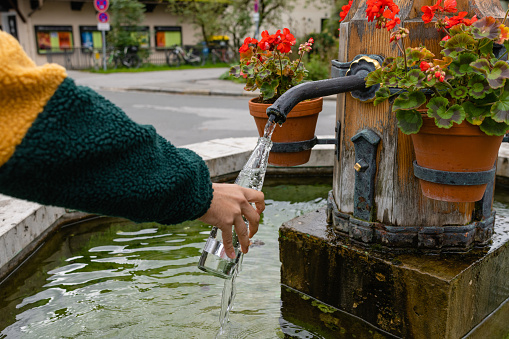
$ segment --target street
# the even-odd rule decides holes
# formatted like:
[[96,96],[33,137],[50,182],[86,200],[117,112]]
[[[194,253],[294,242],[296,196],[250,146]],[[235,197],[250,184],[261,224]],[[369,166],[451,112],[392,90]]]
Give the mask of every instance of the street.
[[[154,125],[160,135],[168,139],[174,144],[178,146],[220,138],[239,137],[253,137],[258,136],[254,122],[248,111],[248,97],[212,96],[186,95],[158,93],[125,91],[114,91],[98,90],[98,92],[124,110],[129,117],[138,123]],[[316,135],[334,135],[335,107],[335,101],[329,100],[324,100],[324,107],[318,119]]]

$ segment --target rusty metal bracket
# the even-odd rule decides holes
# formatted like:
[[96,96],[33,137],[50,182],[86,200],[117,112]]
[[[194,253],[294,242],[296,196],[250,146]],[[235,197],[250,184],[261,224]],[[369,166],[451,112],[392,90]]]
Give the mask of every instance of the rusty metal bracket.
[[375,180],[375,176],[377,168],[376,161],[376,157],[378,145],[381,139],[375,132],[369,129],[364,129],[351,138],[355,148],[355,165],[353,169],[355,172],[354,209],[354,216],[359,219],[368,221],[372,221],[375,208],[374,198]]
[[356,244],[372,248],[374,244],[382,250],[390,250],[394,252],[412,252],[418,250],[427,253],[467,252],[476,247],[484,247],[489,245],[494,231],[495,211],[489,214],[481,220],[466,225],[456,226],[450,225],[425,227],[421,226],[391,226],[376,222],[369,222],[357,219],[354,215],[339,212],[333,196],[333,191],[330,191],[327,201],[327,221],[336,234],[341,237],[346,237]]
[[414,174],[419,179],[434,183],[450,185],[460,185],[464,186],[471,185],[477,185],[486,184],[492,181],[496,170],[496,165],[491,170],[476,172],[454,172],[442,171],[423,167],[418,165],[416,161],[413,162]]

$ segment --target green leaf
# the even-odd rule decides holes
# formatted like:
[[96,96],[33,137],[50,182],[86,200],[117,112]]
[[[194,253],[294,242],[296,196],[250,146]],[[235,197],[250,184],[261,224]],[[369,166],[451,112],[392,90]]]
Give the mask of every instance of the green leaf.
[[470,123],[474,125],[479,125],[483,122],[484,118],[490,114],[490,107],[488,106],[478,106],[474,104],[474,103],[470,101],[467,101],[462,104],[462,106],[466,114],[466,120]]
[[506,84],[502,93],[498,99],[491,107],[491,117],[497,122],[503,122],[507,124],[509,123],[509,84]]
[[380,68],[376,70],[369,73],[366,78],[366,87],[369,87],[374,85],[383,83],[383,79],[384,75],[383,76],[382,68]]
[[484,17],[479,20],[475,22],[471,25],[473,35],[475,39],[479,39],[486,38],[491,40],[497,38],[500,33],[500,24],[495,18],[491,17]]
[[275,79],[270,82],[264,82],[260,88],[260,91],[264,100],[267,100],[273,98],[277,93],[277,88],[279,84],[279,79]]
[[481,49],[480,47],[479,51],[482,56],[488,56],[492,55],[493,49],[493,41],[487,39],[483,39],[480,43]]
[[468,85],[469,89],[469,93],[473,98],[477,99],[481,99],[485,97],[487,93],[489,93],[491,89],[488,84],[482,76],[478,75],[472,77],[469,82]]
[[419,85],[424,78],[426,77],[423,72],[417,69],[411,69],[407,74],[399,83],[399,87],[402,88],[418,87],[422,87],[422,85]]
[[501,122],[497,122],[490,118],[491,117],[486,117],[483,122],[479,127],[485,134],[490,135],[501,136],[506,134],[509,130],[509,125],[505,123]]
[[389,87],[397,87],[399,82],[399,80],[397,76],[390,74],[389,75],[385,77],[385,81],[384,85],[388,86]]
[[376,93],[375,95],[376,97],[373,103],[374,105],[375,106],[389,99],[390,95],[391,94],[389,89],[386,87],[381,87]]
[[453,75],[458,76],[462,76],[468,73],[470,73],[474,72],[473,68],[469,64],[477,60],[477,56],[471,53],[464,53],[466,54],[461,54],[458,60],[454,61],[450,64],[449,70],[451,71]]
[[459,86],[455,87],[451,90],[449,92],[452,97],[456,99],[461,99],[466,97],[468,93],[468,91],[467,87],[463,86]]
[[444,46],[444,50],[441,52],[445,55],[453,58],[457,57],[458,53],[472,48],[476,42],[472,36],[466,33],[459,33],[459,34],[452,36],[451,39],[447,40]]
[[490,64],[488,60],[484,59],[479,59],[475,61],[471,63],[470,62],[470,66],[479,73],[483,74],[486,76],[489,74],[490,70]]
[[505,83],[505,79],[509,78],[509,65],[504,61],[500,60],[494,65],[492,70],[490,72],[487,77],[487,80],[491,88],[499,88],[503,87]]
[[465,112],[462,106],[455,104],[448,109],[444,112],[439,111],[439,117],[435,117],[435,122],[438,127],[444,128],[448,128],[452,127],[453,123],[459,124],[465,120],[466,116]]
[[465,112],[462,106],[456,104],[448,108],[449,101],[445,98],[441,97],[434,97],[429,101],[427,105],[428,109],[428,116],[435,119],[436,125],[441,128],[448,128],[452,127],[453,123],[461,123],[465,118]]
[[395,100],[393,104],[392,111],[396,111],[401,109],[406,110],[412,109],[416,109],[423,105],[426,101],[426,97],[422,92],[418,91],[411,92],[404,92],[399,95]]
[[423,120],[420,112],[413,110],[397,110],[396,112],[397,124],[401,131],[405,134],[413,134],[418,133],[423,123]]
[[240,65],[236,65],[236,66],[231,67],[229,71],[229,75],[237,77],[237,78],[241,76],[240,73]]

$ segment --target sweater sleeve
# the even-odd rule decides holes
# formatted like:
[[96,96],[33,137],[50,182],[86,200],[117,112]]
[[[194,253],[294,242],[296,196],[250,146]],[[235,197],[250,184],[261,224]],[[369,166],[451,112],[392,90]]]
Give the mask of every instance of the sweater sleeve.
[[30,127],[10,158],[0,168],[0,192],[11,196],[44,204],[65,207],[98,214],[123,217],[137,222],[152,221],[167,224],[172,224],[200,217],[209,209],[212,198],[212,186],[207,166],[199,156],[190,150],[176,147],[156,133],[154,127],[137,124],[128,118],[122,110],[89,88],[75,85],[73,79],[65,78]]

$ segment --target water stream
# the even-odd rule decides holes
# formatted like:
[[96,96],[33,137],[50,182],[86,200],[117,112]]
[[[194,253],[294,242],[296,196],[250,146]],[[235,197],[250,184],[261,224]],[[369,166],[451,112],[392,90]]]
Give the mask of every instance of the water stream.
[[[277,124],[269,120],[264,130],[264,135],[260,137],[256,146],[247,162],[236,179],[235,183],[243,187],[251,188],[256,190],[261,191],[263,186],[270,150],[272,146],[271,137]],[[238,263],[234,269],[231,279],[225,279],[221,301],[221,309],[219,319],[220,328],[215,338],[220,338],[227,335],[228,331],[227,328],[229,321],[229,314],[233,307],[233,303],[236,295],[236,288],[235,284],[237,275],[241,270],[243,259],[243,254],[241,253]],[[249,227],[248,223],[245,219],[246,227]]]

